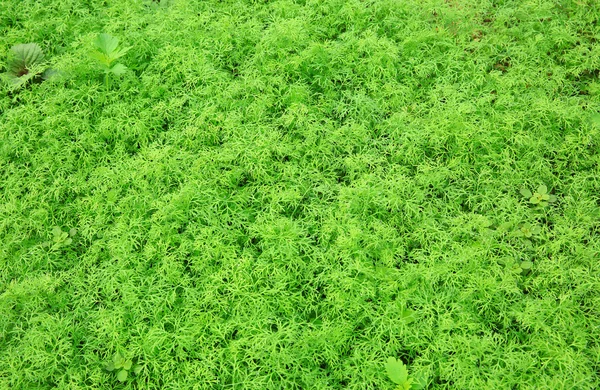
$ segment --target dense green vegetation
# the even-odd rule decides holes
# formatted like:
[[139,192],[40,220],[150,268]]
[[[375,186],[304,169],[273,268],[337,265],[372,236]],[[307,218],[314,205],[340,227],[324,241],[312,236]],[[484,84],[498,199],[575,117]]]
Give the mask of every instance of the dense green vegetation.
[[[4,82],[0,94],[0,389],[391,389],[409,378],[425,378],[427,389],[591,389],[600,387],[600,3],[594,0],[357,0],[204,1],[166,0],[0,0],[0,71],[10,80],[9,58],[12,46],[36,42],[43,51],[44,59],[22,84]],[[118,64],[89,53],[113,48],[110,36],[119,39]],[[397,372],[386,372],[386,360],[397,358]],[[59,76],[44,80],[38,75],[53,69]]]

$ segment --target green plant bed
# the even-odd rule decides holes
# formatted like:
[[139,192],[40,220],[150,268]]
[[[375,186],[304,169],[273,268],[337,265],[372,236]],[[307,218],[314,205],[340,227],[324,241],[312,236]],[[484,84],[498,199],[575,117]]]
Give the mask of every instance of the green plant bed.
[[[6,0],[0,8],[0,168],[0,389],[23,389],[592,389],[600,387],[600,268],[600,8],[596,1],[367,0],[197,1],[108,0],[103,2]],[[61,76],[45,81],[45,71]]]

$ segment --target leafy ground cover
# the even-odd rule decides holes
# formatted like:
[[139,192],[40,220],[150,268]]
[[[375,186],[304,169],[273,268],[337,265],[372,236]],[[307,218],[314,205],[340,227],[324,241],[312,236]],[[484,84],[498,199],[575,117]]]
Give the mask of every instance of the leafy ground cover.
[[[278,1],[0,0],[0,58],[7,58],[13,46],[36,42],[44,53],[44,68],[62,72],[57,79],[20,84],[18,91],[6,83],[0,97],[0,389],[405,389],[425,377],[427,389],[592,389],[600,386],[600,42],[600,4],[592,0],[284,0]],[[90,52],[114,48],[111,61],[102,70]],[[118,72],[111,71],[115,53],[120,54]]]

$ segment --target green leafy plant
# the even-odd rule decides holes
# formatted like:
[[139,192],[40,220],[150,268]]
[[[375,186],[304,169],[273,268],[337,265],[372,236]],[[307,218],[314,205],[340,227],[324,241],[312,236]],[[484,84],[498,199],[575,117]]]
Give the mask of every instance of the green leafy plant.
[[528,275],[532,270],[533,266],[533,262],[529,261],[520,261],[515,264],[514,263],[513,269],[516,273],[520,273],[522,275]]
[[522,196],[529,199],[529,203],[541,207],[545,207],[552,203],[553,203],[557,200],[556,196],[549,194],[546,186],[541,184],[533,194],[528,188],[522,188],[520,192]]
[[532,270],[534,265],[532,261],[528,260],[519,260],[511,258],[506,258],[502,259],[497,259],[498,264],[515,273],[520,274],[524,276],[529,274]]
[[74,228],[70,229],[69,232],[64,231],[58,226],[54,226],[52,230],[52,237],[51,241],[48,241],[43,244],[44,247],[49,247],[53,250],[57,250],[63,247],[68,246],[72,243],[73,237],[77,234],[77,230]]
[[142,369],[142,366],[138,364],[134,365],[132,360],[126,358],[117,352],[113,357],[111,361],[106,364],[106,370],[110,372],[116,371],[116,376],[118,381],[122,382],[126,381],[131,372],[136,375],[140,373]]
[[526,248],[530,249],[533,248],[533,240],[539,236],[542,230],[540,226],[535,226],[529,223],[524,223],[514,232],[514,236],[523,239],[523,242]]
[[45,67],[45,56],[39,45],[35,43],[29,43],[27,44],[20,44],[16,45],[11,48],[8,63],[7,72],[3,73],[2,77],[11,89],[17,89],[22,87],[30,81],[36,82],[40,82],[48,79],[57,73],[54,69]]
[[425,377],[421,375],[415,375],[409,376],[407,368],[403,362],[392,357],[389,357],[385,366],[389,379],[397,385],[396,390],[416,390],[423,389],[427,386],[427,381]]
[[529,223],[525,223],[521,225],[521,227],[515,232],[515,236],[524,238],[528,239],[532,239],[533,238],[541,233],[541,227],[537,226],[534,226]]
[[128,68],[123,64],[115,61],[124,56],[132,47],[119,48],[119,39],[117,38],[105,33],[101,33],[95,39],[94,44],[97,50],[90,53],[91,57],[97,60],[103,71],[105,76],[105,81],[107,89],[109,88],[109,75],[120,76],[124,74]]

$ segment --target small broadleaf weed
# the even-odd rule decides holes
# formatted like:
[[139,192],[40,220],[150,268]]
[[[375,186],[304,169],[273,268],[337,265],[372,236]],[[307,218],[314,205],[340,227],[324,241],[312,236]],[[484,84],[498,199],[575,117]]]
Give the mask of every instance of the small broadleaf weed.
[[523,187],[520,191],[521,195],[529,199],[529,203],[535,205],[539,207],[545,207],[552,203],[556,202],[557,199],[556,196],[549,194],[546,186],[542,184],[538,187],[536,191],[532,193],[529,189]]
[[522,241],[526,249],[533,249],[533,241],[539,238],[542,231],[541,227],[533,225],[529,223],[524,223],[514,232],[514,236],[522,239]]
[[515,232],[515,236],[524,238],[529,239],[533,238],[541,233],[541,227],[537,226],[534,226],[529,223],[525,223]]
[[388,357],[385,367],[389,379],[397,385],[396,390],[418,390],[426,388],[426,378],[422,376],[409,376],[407,368],[403,362],[392,357]]
[[119,47],[119,40],[117,38],[105,33],[101,33],[95,39],[94,44],[97,50],[90,53],[91,57],[97,60],[103,71],[105,76],[105,81],[107,89],[109,88],[109,75],[119,76],[125,73],[128,68],[124,65],[115,61],[124,56],[132,47],[125,47],[123,48]]
[[524,276],[529,274],[532,271],[533,267],[533,262],[531,261],[526,260],[524,261],[520,261],[513,265],[513,271]]
[[74,228],[70,229],[69,232],[63,231],[59,226],[55,226],[52,230],[52,240],[44,243],[43,244],[44,247],[49,247],[51,251],[59,250],[64,247],[71,245],[73,241],[73,237],[77,234],[77,230]]
[[30,81],[40,82],[48,79],[54,75],[56,71],[45,66],[45,56],[40,46],[35,43],[29,43],[27,44],[19,44],[12,47],[10,51],[10,56],[8,62],[7,72],[3,73],[2,77],[12,90],[18,89],[24,86]]
[[129,376],[132,371],[136,376],[142,371],[142,366],[138,364],[134,365],[132,360],[128,359],[117,352],[113,356],[112,360],[109,361],[106,365],[106,370],[110,372],[116,371],[117,380],[121,382],[125,382]]

